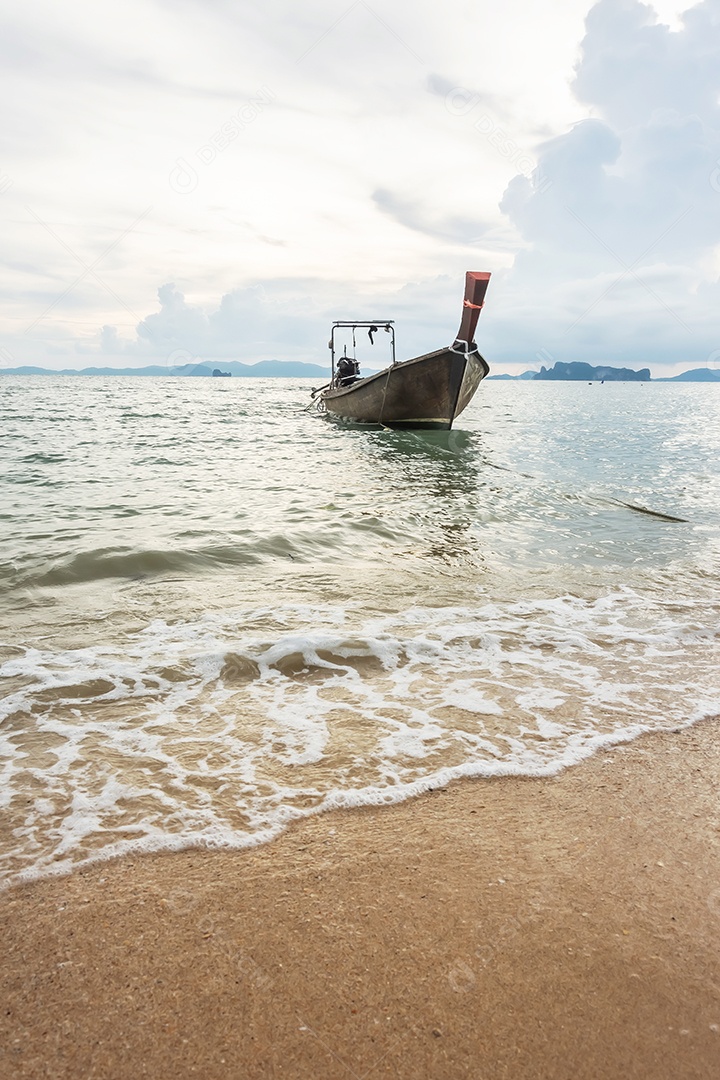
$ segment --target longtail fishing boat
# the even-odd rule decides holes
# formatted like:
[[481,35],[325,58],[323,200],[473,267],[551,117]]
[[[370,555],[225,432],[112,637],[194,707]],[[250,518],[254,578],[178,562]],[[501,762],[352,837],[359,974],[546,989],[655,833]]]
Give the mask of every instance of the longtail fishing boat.
[[[482,272],[467,272],[462,317],[458,333],[452,345],[399,363],[396,359],[394,325],[392,320],[337,321],[333,323],[329,345],[331,352],[331,379],[327,385],[312,391],[313,402],[320,411],[345,420],[401,428],[450,430],[455,419],[466,408],[490,368],[473,340],[491,274]],[[372,344],[374,334],[381,330],[388,332],[393,362],[381,371],[361,378],[356,356],[338,355],[337,342],[341,333],[351,330],[354,345],[355,330],[366,327]]]

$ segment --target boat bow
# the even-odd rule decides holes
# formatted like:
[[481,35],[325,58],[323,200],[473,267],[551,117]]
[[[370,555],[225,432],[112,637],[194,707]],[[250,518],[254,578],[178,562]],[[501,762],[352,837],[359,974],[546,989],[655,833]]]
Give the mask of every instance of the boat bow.
[[330,342],[333,362],[331,384],[319,393],[319,408],[341,419],[393,427],[449,429],[458,415],[466,408],[489,369],[488,364],[480,354],[473,340],[491,273],[467,272],[462,316],[458,333],[452,345],[399,363],[394,361],[390,366],[371,376],[348,379],[340,377],[335,362],[335,332],[338,327],[353,327],[353,334],[357,327],[368,327],[375,331],[379,325],[391,332],[394,358],[394,332],[391,321],[367,322],[339,322],[334,324]]

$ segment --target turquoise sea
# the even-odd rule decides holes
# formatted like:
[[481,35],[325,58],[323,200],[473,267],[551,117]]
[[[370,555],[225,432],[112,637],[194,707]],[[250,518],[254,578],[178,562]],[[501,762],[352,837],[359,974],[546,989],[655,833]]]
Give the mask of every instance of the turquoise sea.
[[193,844],[238,847],[271,839],[291,820],[324,808],[399,801],[458,776],[551,775],[605,746],[653,730],[673,730],[720,711],[720,389],[714,385],[485,382],[453,433],[397,432],[343,425],[305,410],[311,384],[302,380],[36,377],[0,379],[0,869],[4,883],[135,850],[174,849]]

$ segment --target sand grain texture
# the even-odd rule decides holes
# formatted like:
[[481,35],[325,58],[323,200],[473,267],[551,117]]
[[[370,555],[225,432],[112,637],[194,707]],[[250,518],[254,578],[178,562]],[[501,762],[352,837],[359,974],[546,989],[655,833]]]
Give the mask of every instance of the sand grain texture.
[[683,1080],[720,1077],[720,738],[717,718],[680,733],[651,736],[593,758],[554,779],[465,781],[396,807],[332,813],[303,822],[272,845],[241,852],[196,852],[122,859],[0,894],[2,961],[0,1075],[6,1078],[256,1077],[383,1078],[638,1078]]

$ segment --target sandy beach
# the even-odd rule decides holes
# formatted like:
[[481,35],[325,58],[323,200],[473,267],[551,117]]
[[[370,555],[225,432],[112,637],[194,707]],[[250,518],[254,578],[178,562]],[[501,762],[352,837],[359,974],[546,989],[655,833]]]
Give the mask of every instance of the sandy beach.
[[2,931],[2,1036],[0,1070],[4,1077],[373,1077],[588,1078],[592,1077],[711,1078],[720,1074],[720,740],[717,717],[678,733],[650,736],[603,753],[554,778],[463,781],[396,807],[336,812],[305,821],[268,846],[237,852],[193,851],[101,863],[67,876],[24,885],[0,895]]

